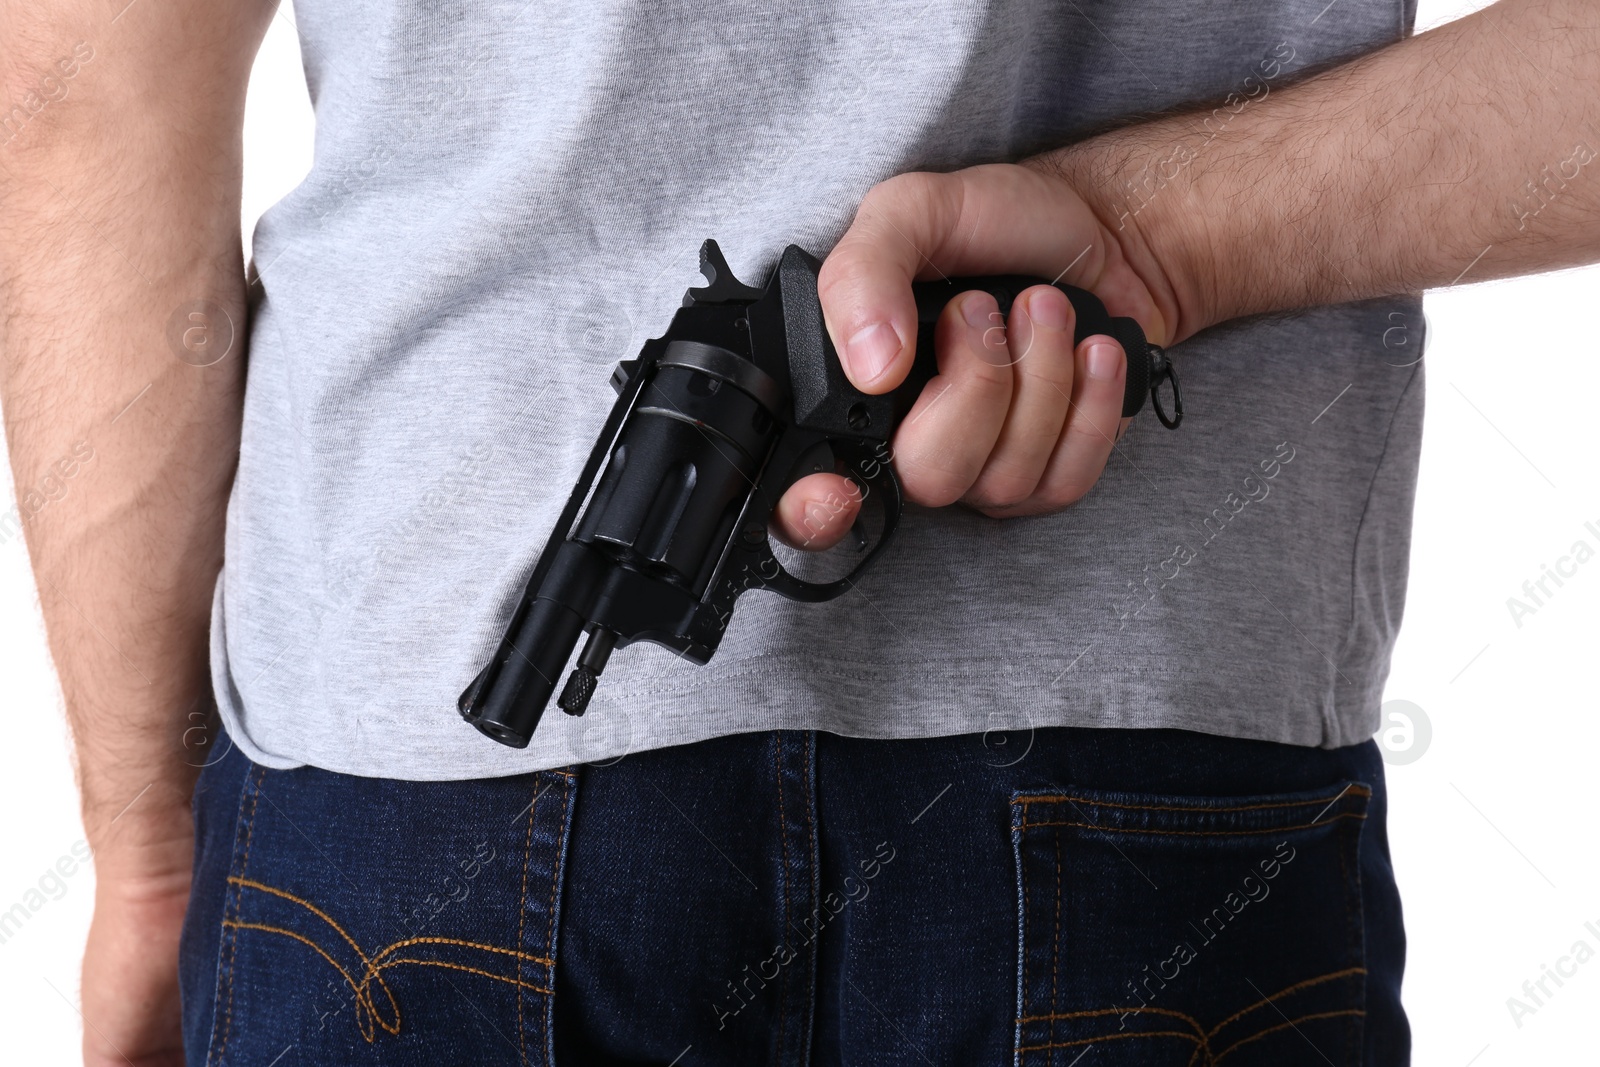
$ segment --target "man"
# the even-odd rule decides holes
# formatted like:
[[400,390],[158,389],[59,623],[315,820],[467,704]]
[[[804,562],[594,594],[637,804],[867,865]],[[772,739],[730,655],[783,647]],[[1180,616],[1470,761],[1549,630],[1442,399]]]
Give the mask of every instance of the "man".
[[[26,528],[74,736],[98,883],[83,983],[86,1062],[777,1063],[1406,1063],[1410,1044],[1398,997],[1404,942],[1383,830],[1383,777],[1370,738],[1400,609],[1420,429],[1420,289],[1591,262],[1600,252],[1590,101],[1600,86],[1600,24],[1583,0],[1510,0],[1413,39],[1411,3],[1381,0],[1230,5],[948,2],[586,7],[485,3],[465,9],[301,7],[299,25],[319,130],[312,174],[258,225],[248,302],[237,228],[245,81],[270,5],[6,3],[7,91],[1,226],[7,432],[19,485],[89,441],[97,466]],[[620,652],[585,718],[549,715],[525,753],[494,746],[458,720],[453,700],[492,648],[608,405],[607,365],[663,328],[705,236],[717,236],[744,281],[759,281],[789,241],[829,253],[820,282],[827,327],[856,385],[880,393],[904,378],[915,341],[910,279],[1017,271],[1082,286],[1176,351],[1191,414],[1177,434],[1116,425],[1125,359],[1103,336],[1074,345],[1070,307],[1052,288],[1029,289],[1004,322],[984,295],[953,299],[938,327],[941,369],[894,442],[913,513],[893,551],[855,593],[823,607],[747,597],[716,660],[699,668],[645,646]],[[783,498],[774,531],[814,549],[839,540],[855,513],[846,483],[817,475]],[[227,730],[213,755],[194,740],[214,687]]]

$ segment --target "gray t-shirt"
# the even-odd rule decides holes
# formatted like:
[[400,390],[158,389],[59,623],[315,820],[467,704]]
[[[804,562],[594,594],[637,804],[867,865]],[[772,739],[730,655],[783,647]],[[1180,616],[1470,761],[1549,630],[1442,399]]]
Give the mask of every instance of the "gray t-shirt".
[[218,697],[232,738],[257,762],[418,780],[503,775],[758,729],[816,729],[888,739],[1049,726],[1169,727],[1315,746],[1349,745],[1372,735],[1403,601],[1422,409],[1420,298],[1408,296],[1226,324],[1177,348],[1189,417],[1173,434],[1141,415],[1090,496],[1059,515],[997,522],[960,507],[908,510],[897,542],[855,592],[824,606],[747,593],[714,660],[700,667],[643,643],[617,652],[584,719],[549,711],[527,751],[498,746],[460,720],[455,698],[490,655],[612,402],[609,367],[664,330],[696,272],[700,242],[716,237],[741,279],[760,283],[788,242],[825,254],[871,185],[899,172],[1011,160],[1162,108],[1235,94],[1215,128],[1308,64],[1380,46],[1410,32],[1415,0],[1076,0],[703,0],[690,4],[476,0],[448,6],[298,0],[298,22],[318,127],[311,175],[260,220],[242,447],[214,612],[212,656]]

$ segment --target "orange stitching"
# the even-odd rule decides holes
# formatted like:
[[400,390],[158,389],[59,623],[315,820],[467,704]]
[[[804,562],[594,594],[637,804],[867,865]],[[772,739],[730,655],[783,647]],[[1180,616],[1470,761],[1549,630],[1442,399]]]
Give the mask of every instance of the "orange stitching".
[[1175,1031],[1155,1031],[1143,1033],[1120,1033],[1062,1042],[1058,1042],[1029,1046],[1019,1046],[1015,1051],[1022,1053],[1095,1044],[1107,1041],[1123,1039],[1147,1037],[1175,1037],[1198,1043],[1200,1039],[1190,1033]]
[[[340,972],[354,992],[358,1009],[365,1008],[375,1022],[391,1034],[398,1034],[401,1024],[401,1015],[397,1000],[380,973],[385,969],[406,962],[466,971],[518,985],[520,1025],[523,989],[531,989],[548,995],[551,990],[523,980],[521,972],[525,960],[553,967],[551,958],[479,942],[438,936],[413,937],[394,942],[370,957],[340,923],[310,901],[276,887],[240,876],[230,876],[226,882],[240,887],[242,909],[242,889],[253,888],[292,902],[311,912],[336,931],[362,961],[363,972],[360,984],[318,942],[293,930],[272,926],[225,919],[222,924],[235,930],[234,944],[237,951],[237,929],[255,929],[284,935],[312,947]],[[385,960],[392,952],[416,944],[454,945],[517,957],[518,974],[513,978],[447,961],[434,961],[411,958]],[[368,989],[375,980],[393,1009],[395,1022],[392,1027],[383,1020]],[[253,803],[246,842],[246,853],[242,869],[248,869],[249,844],[253,836],[253,823],[257,805]],[[358,1018],[358,1026],[367,1042],[375,1041],[375,1030]],[[530,824],[527,851],[531,854],[532,825],[538,794],[530,808]],[[222,1056],[227,1039],[226,1031],[217,1056]],[[519,947],[521,943],[522,918],[519,914]],[[231,989],[232,960],[230,956],[229,980]],[[553,930],[553,895],[550,926]],[[525,857],[524,903],[527,861]],[[525,1042],[522,1053],[525,1062]]]
[[529,807],[529,824],[525,843],[524,866],[518,912],[519,919],[517,941],[519,956],[517,971],[518,991],[517,995],[519,1064],[523,1067],[527,1066],[524,1023],[524,999],[522,989],[522,970],[520,953],[525,944],[524,935],[528,870],[531,860],[531,846],[537,802],[541,793],[538,787],[538,777],[534,775],[533,784],[535,792]]
[[[1357,974],[1366,974],[1366,968],[1356,967],[1330,973],[1293,984],[1229,1016],[1207,1031],[1196,1017],[1176,1010],[1144,1006],[1126,1009],[1113,1008],[1023,1016],[1016,1020],[1018,1024],[1048,1021],[1053,1025],[1056,1020],[1148,1013],[1182,1019],[1192,1025],[1196,1032],[1196,1055],[1203,1051],[1208,1055],[1207,1063],[1215,1064],[1225,1053],[1211,1054],[1210,1038],[1214,1037],[1225,1027],[1247,1014],[1301,989]],[[1085,1041],[1056,1043],[1052,1040],[1048,1045],[1018,1046],[1015,1051],[1021,1053],[1089,1043]],[[1349,1009],[1337,1012],[1320,1013],[1299,1018],[1296,1022],[1364,1012]],[[1229,1050],[1283,1027],[1277,1026],[1236,1043]],[[1169,1036],[1168,1032],[1153,1032],[1148,1034],[1127,1034],[1114,1036]]]
[[1228,1054],[1244,1045],[1276,1032],[1293,1027],[1295,1024],[1319,1019],[1348,1016],[1364,1016],[1365,1012],[1360,1009],[1346,1009],[1342,1010],[1305,1015],[1272,1026],[1237,1042],[1216,1055],[1214,1062],[1219,1063]]
[[485,951],[518,957],[524,961],[548,965],[552,963],[552,959],[502,947],[459,939],[440,937],[417,937],[399,941],[383,949],[372,958],[374,962],[391,952],[415,944],[446,944],[477,948]]
[[1020,1024],[1048,1021],[1052,1024],[1051,1040],[1054,1040],[1054,1023],[1059,1020],[1117,1015],[1150,1013],[1180,1019],[1190,1024],[1198,1036],[1196,1040],[1196,1054],[1203,1049],[1210,1057],[1209,1036],[1200,1022],[1195,1016],[1176,1010],[1144,1006],[1136,1008],[1121,1009],[1117,1008],[1092,1010],[1021,1017],[1016,1020]]
[[453,969],[479,975],[526,988],[544,994],[551,994],[549,989],[530,983],[521,981],[515,977],[500,975],[484,970],[446,961],[405,958],[399,958],[390,961],[383,966],[387,967],[405,963]]
[[312,948],[317,952],[344,977],[348,985],[357,996],[361,997],[361,989],[347,970],[316,941],[308,936],[286,928],[272,925],[234,920],[224,920],[224,925],[236,929],[247,929],[279,934],[300,942]]
[[[384,991],[386,996],[393,1002],[394,996],[379,972],[392,966],[395,961],[377,962],[389,953],[408,944],[429,943],[451,944],[477,948],[518,957],[519,975],[514,979],[507,979],[527,988],[540,988],[532,984],[523,982],[520,975],[521,964],[528,954],[477,943],[445,938],[419,938],[395,943],[372,957],[363,973],[361,986],[364,991],[374,980]],[[433,961],[408,958],[397,962],[429,963]],[[466,970],[465,965],[449,964],[445,961],[436,961],[441,966],[453,966]]]
[[1051,802],[1071,802],[1089,804],[1093,806],[1129,810],[1174,811],[1194,813],[1232,812],[1308,806],[1331,803],[1347,795],[1352,795],[1370,798],[1371,790],[1367,787],[1353,784],[1333,797],[1325,797],[1309,800],[1226,807],[1139,805],[1117,804],[1089,798],[1064,795],[1025,796],[1013,798],[1011,804],[1025,806],[1032,803]]
[[1038,827],[1061,826],[1100,830],[1107,833],[1129,833],[1153,835],[1188,836],[1253,836],[1282,833],[1330,825],[1342,819],[1351,818],[1364,821],[1366,814],[1343,813],[1332,818],[1307,824],[1245,831],[1186,831],[1155,829],[1138,829],[1102,826],[1090,823],[1059,821],[1024,822],[1020,827],[1025,830]]
[[1143,1006],[1132,1008],[1115,1008],[1044,1014],[1021,1017],[1015,1021],[1025,1024],[1035,1022],[1096,1017],[1110,1015],[1137,1014],[1145,1013],[1163,1015],[1184,1020],[1193,1025],[1197,1035],[1205,1035],[1206,1031],[1197,1018],[1186,1013],[1170,1009]]
[[1296,983],[1244,1008],[1215,1025],[1209,1032],[1209,1036],[1214,1036],[1226,1026],[1249,1012],[1268,1005],[1280,998],[1308,987],[1358,974],[1366,975],[1366,969],[1362,967],[1353,967],[1309,979]]
[[[351,987],[355,995],[358,1009],[365,1008],[375,1022],[390,1034],[398,1034],[402,1023],[399,1007],[392,994],[380,980],[394,1012],[394,1023],[392,1027],[382,1019],[365,987],[365,983],[358,987],[347,971],[316,941],[293,930],[264,924],[225,921],[224,925],[230,925],[237,929],[250,929],[283,935],[311,947],[337,970]],[[358,1026],[365,1040],[369,1043],[375,1040],[375,1033],[370,1026],[358,1021]]]
[[[222,1036],[218,1045],[216,1057],[219,1063],[224,1059],[227,1044],[230,1037],[233,1002],[233,982],[234,966],[238,949],[238,936],[236,928],[232,938],[228,959],[227,980],[228,997]],[[252,794],[250,815],[247,822],[245,844],[241,875],[247,873],[250,853],[253,840],[253,826],[259,802],[261,784],[264,779],[265,767],[257,767],[255,788]],[[235,903],[235,919],[242,913],[242,888]],[[225,917],[222,925],[227,926],[227,921]],[[247,771],[247,783],[250,778]]]
[[1194,1024],[1195,1032],[1212,1037],[1228,1024],[1258,1008],[1264,1008],[1274,1001],[1303,989],[1357,974],[1367,974],[1362,965],[1348,968],[1312,977],[1303,982],[1296,982],[1245,1008],[1239,1009],[1207,1031],[1194,1016],[1167,1008],[1097,1008],[1092,1011],[1056,1011],[1038,1016],[1022,1016],[1017,1022],[1049,1022],[1055,1019],[1087,1019],[1094,1016],[1117,1016],[1121,1014],[1147,1013],[1173,1017]]
[[[224,923],[237,929],[251,929],[286,936],[312,948],[340,973],[355,995],[359,1007],[365,1008],[373,1020],[390,1034],[398,1034],[402,1025],[401,1011],[392,993],[379,976],[378,983],[383,989],[394,1012],[394,1022],[392,1026],[381,1017],[367,988],[372,977],[376,977],[376,972],[402,964],[412,964],[452,969],[483,976],[548,995],[549,989],[511,977],[448,961],[403,957],[386,961],[377,967],[371,977],[367,977],[358,985],[347,970],[313,939],[289,929],[265,924],[240,922],[230,920]],[[370,1043],[375,1040],[375,1031],[369,1026],[358,1023],[364,1038]]]
[[[553,961],[554,949],[554,927],[555,903],[559,876],[561,867],[559,845],[559,840],[551,861],[552,873],[551,891],[547,909],[547,935],[545,951]],[[563,784],[563,806],[562,819],[564,820],[569,807],[571,783],[576,779],[574,775],[564,774],[566,779]],[[549,1007],[547,1003],[545,1036],[548,1044],[548,1033]],[[519,961],[518,973],[519,981],[521,976],[521,965]],[[554,983],[553,969],[550,977],[552,988]],[[520,1005],[522,993],[519,987],[518,997]],[[519,1042],[523,1040],[519,1035]]]
[[334,929],[362,958],[363,963],[367,963],[367,958],[362,952],[357,942],[344,930],[342,926],[323,911],[308,901],[288,892],[260,882],[241,877],[237,878],[231,877],[227,881],[241,886],[258,889],[300,905],[315,914]]
[[[365,988],[376,974],[371,961],[352,936],[335,920],[324,911],[308,901],[284,890],[242,877],[237,878],[229,877],[228,882],[241,885],[241,897],[243,887],[253,888],[290,901],[313,913],[334,929],[359,957],[364,967],[361,989]],[[386,996],[395,1007],[398,1020],[398,1008],[393,993],[379,976],[377,981]],[[369,1007],[375,1018],[377,1012]]]
[[363,962],[369,964],[400,948],[415,944],[436,943],[478,948],[486,951],[517,956],[527,961],[551,966],[553,961],[548,958],[484,943],[459,939],[435,936],[414,937],[395,942],[381,950],[369,959],[359,945],[344,929],[339,923],[309,901],[281,889],[249,879],[230,877],[228,882],[246,887],[257,889],[290,901],[304,907],[332,926],[361,958]]

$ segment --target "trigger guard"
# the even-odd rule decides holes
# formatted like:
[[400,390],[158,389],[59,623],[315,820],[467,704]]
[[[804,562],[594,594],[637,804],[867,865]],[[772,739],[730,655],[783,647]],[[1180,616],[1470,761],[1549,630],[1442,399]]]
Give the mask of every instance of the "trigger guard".
[[903,508],[903,491],[889,461],[871,455],[863,462],[877,466],[876,472],[869,476],[855,462],[848,462],[844,475],[863,488],[863,501],[875,491],[882,494],[884,510],[884,526],[877,542],[847,575],[829,582],[808,582],[794,575],[782,566],[765,539],[756,550],[756,568],[761,577],[760,587],[776,592],[789,599],[804,602],[820,602],[834,599],[853,588],[855,580],[872,564],[891,541]]

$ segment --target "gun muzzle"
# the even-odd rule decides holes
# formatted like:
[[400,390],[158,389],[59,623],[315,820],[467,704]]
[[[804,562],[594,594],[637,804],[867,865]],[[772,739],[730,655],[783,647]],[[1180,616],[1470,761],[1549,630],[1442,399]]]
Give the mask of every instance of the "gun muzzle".
[[[461,698],[462,714],[483,734],[510,747],[521,748],[527,745],[574,650],[586,620],[566,605],[547,599],[529,599],[520,618],[515,619],[496,657]],[[480,691],[485,696],[481,706],[473,706]]]

